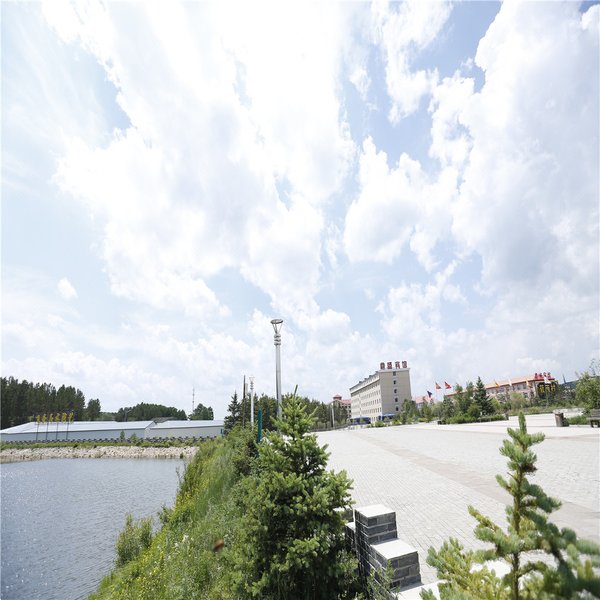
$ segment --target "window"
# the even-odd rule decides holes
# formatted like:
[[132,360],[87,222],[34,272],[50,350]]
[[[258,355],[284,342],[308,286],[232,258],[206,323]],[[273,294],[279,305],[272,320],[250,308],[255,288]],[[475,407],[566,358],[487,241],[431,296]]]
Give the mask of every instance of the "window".
[[399,411],[399,407],[396,407],[396,411],[398,412]]
[[397,392],[397,389],[394,389],[394,394],[398,393]]
[[396,376],[396,371],[393,371],[392,375],[395,376]]
[[398,402],[398,398],[396,396],[395,400],[396,404]]
[[397,382],[394,378],[393,383],[393,385],[396,385]]

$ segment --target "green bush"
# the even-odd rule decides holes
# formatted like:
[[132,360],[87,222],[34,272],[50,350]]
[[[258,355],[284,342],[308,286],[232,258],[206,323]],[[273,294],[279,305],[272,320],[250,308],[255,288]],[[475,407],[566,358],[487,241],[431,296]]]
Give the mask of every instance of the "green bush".
[[117,565],[121,566],[138,557],[145,549],[149,547],[152,540],[152,518],[143,518],[135,522],[132,515],[127,514],[125,526],[119,535],[116,543],[117,559]]

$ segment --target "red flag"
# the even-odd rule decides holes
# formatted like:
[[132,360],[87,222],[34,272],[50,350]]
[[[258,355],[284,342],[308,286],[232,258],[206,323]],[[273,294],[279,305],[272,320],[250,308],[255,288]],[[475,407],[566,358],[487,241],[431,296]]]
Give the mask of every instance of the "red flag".
[[440,385],[436,382],[435,385],[435,387],[437,390],[442,389]]
[[445,383],[445,389],[452,389],[452,386],[450,385],[446,382]]

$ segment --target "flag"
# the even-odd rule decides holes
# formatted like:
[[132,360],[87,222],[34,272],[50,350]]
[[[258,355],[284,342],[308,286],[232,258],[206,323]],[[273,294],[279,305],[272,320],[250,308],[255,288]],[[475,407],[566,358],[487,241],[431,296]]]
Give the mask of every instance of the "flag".
[[431,399],[432,395],[432,392],[428,391],[427,392],[427,393],[430,399]]
[[494,379],[495,386],[498,387],[499,387],[499,383],[495,380]]
[[563,382],[565,386],[566,384],[567,383],[563,372]]
[[441,389],[441,387],[436,381],[435,385],[435,389],[437,390]]
[[452,389],[452,386],[450,385],[446,382],[445,383],[445,389]]

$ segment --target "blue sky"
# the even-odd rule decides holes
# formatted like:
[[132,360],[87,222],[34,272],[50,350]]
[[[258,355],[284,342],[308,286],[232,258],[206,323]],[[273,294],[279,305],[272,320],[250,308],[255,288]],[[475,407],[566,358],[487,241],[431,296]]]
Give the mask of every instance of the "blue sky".
[[2,3],[2,375],[76,386],[108,410],[145,401],[191,409],[191,395],[223,417],[232,391],[241,389],[243,375],[254,375],[258,392],[274,394],[274,353],[271,317],[282,317],[282,386],[326,402],[378,368],[380,361],[408,360],[414,396],[424,394],[437,382],[463,383],[481,376],[485,381],[545,371],[571,379],[599,355],[599,122],[599,7],[591,3],[445,2],[291,4]]

